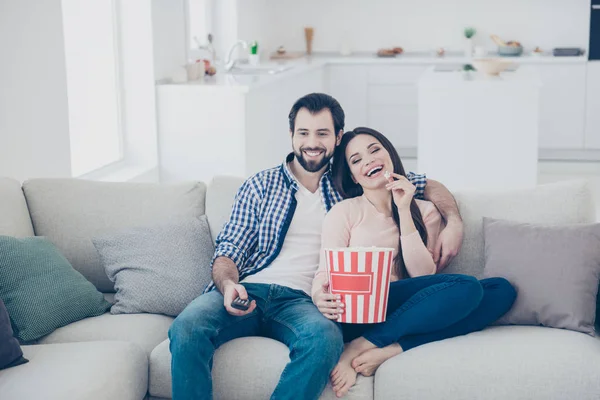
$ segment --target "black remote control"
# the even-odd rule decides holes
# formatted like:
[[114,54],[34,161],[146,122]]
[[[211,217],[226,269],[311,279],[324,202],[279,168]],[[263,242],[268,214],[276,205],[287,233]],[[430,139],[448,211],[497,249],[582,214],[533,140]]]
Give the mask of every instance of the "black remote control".
[[244,311],[248,310],[249,307],[251,302],[251,299],[243,300],[239,297],[236,297],[231,304],[231,308],[232,307],[239,310]]

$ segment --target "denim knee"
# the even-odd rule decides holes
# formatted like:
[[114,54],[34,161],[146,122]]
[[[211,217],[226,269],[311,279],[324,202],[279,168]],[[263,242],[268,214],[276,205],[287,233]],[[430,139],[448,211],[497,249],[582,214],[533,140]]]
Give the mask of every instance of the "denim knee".
[[472,276],[466,275],[460,275],[457,280],[462,286],[466,293],[466,297],[472,299],[478,303],[483,298],[484,292],[483,288],[481,284],[478,279]]
[[489,278],[484,280],[485,284],[492,287],[500,294],[499,297],[512,307],[513,302],[516,300],[517,294],[516,290],[512,284],[506,279],[501,277],[495,277],[493,278]]
[[299,340],[295,349],[302,351],[308,354],[313,358],[318,359],[320,363],[335,365],[339,359],[344,349],[344,342],[341,327],[335,322],[328,320],[324,320],[306,327],[310,330],[309,334]]

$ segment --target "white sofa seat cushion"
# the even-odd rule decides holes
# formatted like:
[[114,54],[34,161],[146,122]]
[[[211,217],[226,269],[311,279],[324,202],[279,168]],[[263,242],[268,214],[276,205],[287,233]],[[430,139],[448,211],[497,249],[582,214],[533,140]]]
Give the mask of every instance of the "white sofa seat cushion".
[[[275,388],[281,373],[289,360],[289,350],[284,344],[274,340],[262,337],[247,337],[234,340],[224,344],[215,353],[212,375],[213,379],[213,391],[215,399],[257,400],[268,399]],[[171,398],[171,355],[169,349],[169,340],[165,340],[152,353],[150,357],[150,378],[149,395],[158,398]],[[373,396],[373,378],[365,378],[360,376],[356,384],[344,398],[350,400],[371,400]],[[332,400],[337,399],[329,383],[320,398],[322,400]],[[300,393],[297,398],[302,398]]]
[[117,400],[142,400],[146,394],[148,379],[147,375],[148,363],[146,354],[138,347],[130,343],[122,342],[89,342],[79,343],[23,346],[24,355],[30,362],[17,367],[0,371],[0,399],[5,400],[102,400],[106,399]]
[[434,399],[482,399],[491,400],[560,399],[597,400],[600,393],[600,340],[582,333],[559,329],[527,326],[490,327],[483,331],[421,346],[388,360],[377,371],[375,377],[375,400],[396,398],[421,400]]
[[156,346],[167,338],[169,328],[174,318],[162,315],[150,314],[128,314],[114,315],[107,313],[100,316],[86,319],[68,325],[59,329],[39,340],[38,344],[62,343],[96,341],[125,341],[138,345],[148,356]]

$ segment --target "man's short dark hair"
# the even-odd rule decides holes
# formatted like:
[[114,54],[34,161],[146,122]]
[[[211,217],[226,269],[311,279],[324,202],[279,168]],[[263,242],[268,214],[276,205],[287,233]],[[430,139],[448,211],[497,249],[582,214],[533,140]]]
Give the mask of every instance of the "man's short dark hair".
[[330,110],[333,120],[336,137],[340,131],[344,129],[345,121],[345,115],[341,106],[337,100],[328,94],[320,93],[311,93],[297,100],[294,105],[293,105],[289,114],[289,126],[293,135],[295,128],[295,122],[297,114],[300,109],[305,108],[312,114],[317,113],[324,109],[328,109]]

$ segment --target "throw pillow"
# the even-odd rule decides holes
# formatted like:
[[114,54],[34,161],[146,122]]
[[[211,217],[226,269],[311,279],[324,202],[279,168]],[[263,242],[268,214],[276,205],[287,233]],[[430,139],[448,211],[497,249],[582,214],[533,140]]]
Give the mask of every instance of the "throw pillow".
[[110,305],[96,288],[71,266],[67,260],[51,242],[43,237],[31,237],[20,239],[0,235],[0,297],[4,302],[11,318],[15,336],[22,342],[33,341],[52,332],[58,328],[88,317],[98,316],[106,312]]
[[193,300],[200,295],[210,280],[210,263],[215,252],[206,216],[147,227],[137,227],[119,231],[92,238],[92,242],[98,251],[101,261],[110,280],[114,282],[116,290],[115,303],[110,310],[112,314],[133,313],[152,313],[176,316]]
[[499,320],[499,324],[543,325],[548,327],[563,328],[586,333],[593,335],[600,273],[600,224],[550,225],[539,225],[484,218],[485,264],[484,273],[486,277],[497,276],[504,277],[512,283],[518,294],[512,309]]
[[24,358],[20,345],[16,338],[13,336],[13,332],[8,314],[4,303],[0,298],[0,370],[12,367],[26,363],[28,360]]

